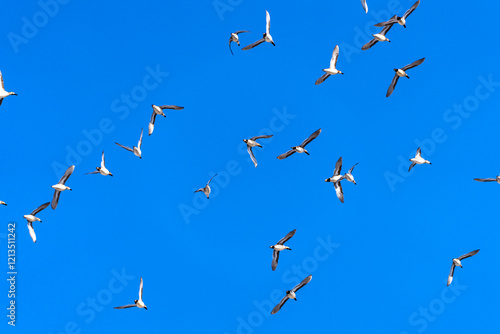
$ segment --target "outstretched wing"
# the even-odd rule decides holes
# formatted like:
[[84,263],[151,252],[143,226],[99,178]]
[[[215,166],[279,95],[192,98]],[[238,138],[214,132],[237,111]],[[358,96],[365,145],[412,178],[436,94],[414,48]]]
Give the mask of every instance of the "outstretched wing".
[[64,185],[67,180],[73,172],[75,168],[75,165],[73,165],[69,167],[59,181],[59,185],[60,184]]
[[358,163],[354,164],[348,171],[348,174],[352,174],[353,171],[355,167]]
[[411,8],[406,11],[403,16],[404,20],[405,19],[417,8],[420,3],[420,0],[417,1],[417,2],[413,4]]
[[266,33],[269,34],[270,34],[270,15],[268,11],[266,9]]
[[366,0],[361,0],[362,5],[366,13],[368,13],[368,6],[366,2]]
[[181,110],[185,108],[180,106],[174,105],[163,105],[159,107],[163,110],[164,109],[166,109]]
[[321,76],[321,77],[316,80],[315,85],[318,85],[324,82],[330,75],[329,73],[326,73]]
[[279,254],[280,252],[276,250],[273,250],[273,256],[272,265],[272,269],[274,272],[277,267],[279,258]]
[[213,178],[218,175],[216,174],[214,175],[213,175],[209,181],[208,181],[206,185],[208,186]]
[[318,129],[313,133],[305,140],[302,142],[300,146],[303,148],[313,140],[317,137],[318,137],[321,132],[321,129]]
[[289,298],[287,295],[286,295],[273,309],[271,312],[271,314],[274,314],[278,312]]
[[497,180],[494,178],[474,178],[475,181],[484,182],[492,182]]
[[413,161],[409,168],[408,172],[412,170],[411,169],[417,164],[414,162]]
[[138,146],[136,146],[140,149],[142,144],[143,134],[143,129],[141,129],[141,133],[140,138],[138,142]]
[[253,163],[254,163],[255,167],[257,167],[257,162],[252,150],[252,146],[251,148],[248,144],[247,146],[247,150],[250,156]]
[[277,245],[282,245],[286,242],[291,238],[293,237],[296,232],[296,229],[294,229],[294,230],[288,233],[285,237],[278,241]]
[[105,163],[104,150],[102,153],[101,168],[105,168]]
[[374,26],[378,27],[382,27],[387,25],[391,25],[397,22],[397,15],[394,15],[392,18],[387,21],[375,24]]
[[472,256],[478,253],[479,251],[479,249],[478,249],[476,250],[475,250],[463,255],[458,258],[459,260],[463,260],[464,259]]
[[115,309],[124,309],[138,306],[135,304],[130,304],[128,305],[116,307],[113,308]]
[[310,282],[312,278],[312,275],[309,275],[300,283],[291,290],[294,292],[296,292]]
[[249,45],[242,48],[242,50],[247,50],[251,49],[260,44],[264,42],[266,40],[263,38]]
[[274,136],[272,135],[259,135],[261,136],[256,136],[249,139],[254,141],[255,141],[255,140],[263,138],[269,138]]
[[116,142],[114,143],[121,147],[131,152],[133,152],[133,149],[122,145]]
[[330,63],[330,68],[335,70],[337,62],[339,54],[339,47],[337,44],[333,51],[332,56]]
[[448,278],[447,285],[448,287],[451,283],[453,279],[454,269],[455,269],[455,265],[453,262],[451,268]]
[[340,157],[336,163],[335,168],[333,174],[333,176],[337,176],[340,175],[342,166],[342,157]]
[[290,150],[278,156],[277,158],[281,160],[286,158],[290,156],[296,152],[294,150]]
[[421,64],[426,59],[424,58],[417,60],[412,63],[407,65],[402,68],[403,71],[405,71],[409,69],[413,68]]
[[338,180],[338,181],[334,183],[334,187],[336,192],[336,194],[339,200],[343,203],[344,203],[344,196],[343,191],[340,180]]
[[60,195],[61,192],[59,190],[55,190],[51,204],[52,209],[54,209],[55,210],[58,204],[58,202]]
[[143,280],[141,276],[140,280],[139,295],[139,300],[142,300],[143,288]]
[[32,211],[31,215],[35,216],[37,213],[45,209],[50,203],[51,202],[46,202],[48,203],[45,203],[41,205],[36,209]]
[[377,43],[378,41],[377,39],[373,38],[373,39],[369,41],[369,42],[364,45],[363,45],[361,49],[363,50],[367,50]]
[[393,92],[395,88],[398,81],[399,77],[396,72],[393,78],[389,87],[386,94],[386,97],[389,97]]
[[34,243],[36,243],[36,235],[34,229],[32,225],[32,222],[28,222],[27,224],[29,231],[29,233]]

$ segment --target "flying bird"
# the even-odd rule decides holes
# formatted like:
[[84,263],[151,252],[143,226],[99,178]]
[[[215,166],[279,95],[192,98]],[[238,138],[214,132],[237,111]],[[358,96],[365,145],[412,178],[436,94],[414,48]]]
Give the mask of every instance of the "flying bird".
[[142,299],[143,291],[143,280],[141,276],[140,280],[139,297],[139,299],[138,300],[134,300],[134,304],[124,305],[125,306],[114,307],[114,309],[122,309],[134,307],[143,308],[146,310],[147,310],[147,308]]
[[412,63],[407,65],[400,69],[394,69],[395,73],[395,74],[391,83],[387,91],[386,97],[389,97],[393,92],[400,77],[405,77],[410,78],[406,72],[407,70],[415,67],[421,64],[426,59],[424,58],[417,60]]
[[48,202],[41,205],[36,209],[32,211],[29,215],[24,215],[23,217],[27,220],[27,224],[29,231],[31,237],[34,243],[36,243],[36,236],[32,223],[36,221],[42,222],[43,221],[39,218],[35,216],[35,215],[46,208],[50,203],[51,202]]
[[325,71],[326,73],[316,80],[315,84],[318,85],[325,81],[330,75],[340,74],[344,74],[343,72],[337,69],[336,68],[336,64],[338,59],[339,51],[339,47],[337,44],[333,51],[332,57],[330,63],[330,67],[326,69],[323,69],[324,73]]
[[500,183],[500,175],[495,178],[474,178],[475,181],[484,182],[495,182]]
[[414,158],[408,159],[413,162],[412,163],[410,166],[408,171],[409,171],[417,164],[430,164],[432,163],[427,160],[423,159],[421,156],[421,148],[419,147],[416,152],[416,154]]
[[380,33],[376,34],[372,34],[372,35],[374,38],[364,45],[362,46],[362,50],[367,50],[369,49],[378,42],[385,42],[383,41],[392,42],[385,36],[387,33],[391,28],[393,24],[391,24],[384,26],[384,27]]
[[130,148],[122,145],[116,142],[114,143],[121,147],[131,152],[132,152],[141,159],[142,159],[141,154],[142,154],[141,149],[143,134],[143,129],[141,129],[141,133],[140,138],[138,142],[138,146],[136,147]]
[[108,176],[113,176],[113,175],[105,166],[104,150],[102,153],[101,167],[96,167],[96,171],[87,173],[85,173],[85,175],[90,174],[100,174],[104,176],[110,175]]
[[253,163],[255,163],[254,164],[256,168],[258,164],[252,150],[253,147],[257,146],[262,148],[261,144],[257,143],[256,140],[258,139],[265,138],[269,138],[273,136],[274,135],[263,135],[259,136],[256,136],[249,139],[245,139],[243,140],[247,145],[247,150]]
[[160,115],[166,117],[165,113],[162,111],[165,109],[181,110],[185,108],[183,107],[182,107],[174,105],[167,105],[157,106],[153,104],[152,106],[153,110],[153,111],[148,128],[149,136],[153,133],[156,115]]
[[2,103],[4,98],[11,95],[19,95],[13,92],[9,92],[5,91],[3,77],[1,71],[0,73],[0,81],[1,85],[0,90],[0,106]]
[[217,174],[215,174],[207,183],[205,187],[204,188],[200,188],[195,191],[194,192],[194,193],[199,192],[203,192],[206,196],[208,200],[211,192],[211,189],[209,185],[211,181]]
[[305,153],[309,156],[309,152],[304,147],[317,137],[321,133],[321,129],[319,129],[313,133],[298,146],[291,147],[291,150],[287,151],[287,152],[280,155],[277,158],[281,160],[286,158],[290,156],[296,152],[299,153]]
[[461,266],[459,267],[463,268],[461,261],[466,258],[470,257],[478,253],[479,251],[479,249],[473,251],[461,256],[457,258],[452,259],[452,264],[450,273],[448,277],[447,286],[448,286],[452,283],[454,272],[455,266]]
[[366,0],[361,0],[362,5],[364,10],[365,10],[366,13],[368,13],[368,6],[366,2]]
[[55,190],[51,204],[51,208],[55,210],[58,204],[59,198],[61,191],[68,190],[72,190],[71,188],[65,185],[65,183],[71,175],[75,169],[75,165],[71,165],[66,171],[59,181],[58,184],[52,186]]
[[390,20],[376,24],[374,25],[378,27],[386,26],[392,24],[397,23],[405,27],[406,29],[406,18],[417,8],[420,3],[420,0],[419,0],[413,4],[411,8],[406,11],[402,17],[398,17],[397,15],[393,16]]
[[278,241],[278,243],[269,247],[274,250],[273,253],[272,268],[273,272],[277,267],[279,258],[279,256],[280,251],[287,249],[287,250],[291,250],[291,248],[287,246],[284,246],[284,243],[294,236],[296,229],[294,229],[294,230],[288,233],[285,237]]
[[347,179],[345,180],[353,183],[356,185],[355,179],[354,178],[352,174],[354,167],[359,163],[357,163],[351,167],[348,171],[348,172],[344,174],[344,178]]
[[253,48],[258,45],[259,45],[264,42],[268,42],[275,46],[275,44],[272,37],[270,33],[270,15],[268,11],[266,9],[266,31],[267,32],[263,33],[263,38],[241,49],[244,50],[248,50]]
[[300,283],[291,290],[287,291],[285,297],[275,306],[271,312],[271,314],[274,314],[278,312],[282,307],[288,299],[294,299],[296,302],[296,292],[311,281],[312,277],[312,275],[310,275],[307,277]]
[[333,176],[327,179],[325,179],[325,182],[332,182],[334,186],[338,199],[343,203],[344,203],[344,197],[341,182],[345,177],[345,175],[341,175],[342,161],[342,157],[340,157],[336,163],[335,168],[333,174]]
[[243,33],[248,33],[251,31],[238,31],[231,33],[231,35],[229,41],[229,48],[233,56],[234,54],[231,48],[231,42],[233,42],[237,43],[238,46],[240,46],[240,43],[238,34]]

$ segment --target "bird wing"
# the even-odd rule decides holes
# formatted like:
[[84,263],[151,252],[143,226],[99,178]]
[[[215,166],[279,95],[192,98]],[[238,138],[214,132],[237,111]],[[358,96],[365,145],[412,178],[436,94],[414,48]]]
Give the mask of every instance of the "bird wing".
[[291,238],[293,237],[296,232],[296,229],[294,229],[294,230],[288,233],[285,237],[278,241],[277,245],[282,245],[286,242]]
[[393,92],[395,88],[398,81],[399,77],[396,72],[393,78],[389,87],[386,94],[386,97],[389,97]]
[[194,192],[194,193],[199,192],[205,191],[204,190],[204,188],[200,188],[195,191]]
[[330,75],[329,73],[326,73],[321,76],[321,77],[316,80],[315,85],[318,85],[324,82]]
[[348,174],[352,174],[353,171],[355,167],[358,163],[354,164],[348,171]]
[[84,175],[92,174],[96,174],[101,173],[99,171],[95,171],[93,172],[85,173]]
[[271,314],[274,314],[278,312],[289,298],[287,294],[273,309],[271,312]]
[[266,34],[270,35],[270,15],[268,11],[266,9]]
[[133,152],[133,149],[130,148],[122,145],[116,142],[114,143],[121,147],[131,152]]
[[417,164],[414,162],[413,161],[409,168],[408,172],[412,170],[411,169]]
[[105,163],[104,150],[102,153],[101,168],[105,168]]
[[64,185],[67,180],[71,175],[73,172],[75,168],[75,165],[73,165],[69,167],[59,181],[59,185],[60,184]]
[[254,141],[255,141],[255,140],[263,138],[270,138],[274,136],[272,135],[259,135],[261,136],[256,136],[249,139]]
[[375,24],[374,26],[378,27],[382,27],[387,25],[391,25],[397,22],[397,15],[394,15],[392,18],[387,21]]
[[280,252],[276,250],[273,251],[272,269],[274,271],[277,267],[279,258],[279,254]]
[[139,300],[142,300],[143,288],[143,280],[141,276],[140,280],[139,295]]
[[254,163],[255,167],[257,167],[257,162],[252,150],[252,146],[251,148],[248,144],[247,146],[247,150],[250,156],[253,163]]
[[29,233],[34,243],[36,243],[36,235],[34,229],[32,225],[32,222],[28,222],[27,224],[29,231]]
[[448,277],[447,285],[448,287],[451,283],[453,279],[454,269],[455,269],[455,265],[453,262],[452,264],[449,276]]
[[369,42],[364,45],[363,45],[361,49],[363,50],[367,50],[377,43],[378,41],[377,39],[373,38],[373,39],[369,41]]
[[153,111],[150,121],[151,122],[149,123],[154,125],[156,117],[156,113],[157,112]]
[[420,4],[420,0],[417,1],[417,2],[413,4],[411,8],[406,11],[403,16],[404,19],[410,15],[418,6]]
[[305,140],[301,143],[300,147],[304,148],[304,147],[317,137],[318,137],[321,132],[321,129],[318,129],[313,133]]
[[403,67],[402,70],[405,71],[409,69],[413,68],[421,64],[425,59],[426,58],[421,58],[421,59],[414,61],[414,62]]
[[334,187],[336,192],[336,194],[339,200],[343,203],[344,203],[344,197],[343,190],[339,179],[338,181],[334,183]]
[[116,307],[113,308],[115,309],[124,309],[138,306],[135,304],[130,304],[128,305]]
[[185,108],[180,106],[174,105],[163,105],[159,107],[163,110],[164,109],[166,109],[181,110]]
[[140,149],[142,144],[143,134],[143,129],[141,129],[141,133],[140,138],[138,142],[138,146],[136,146]]
[[[0,78],[1,88],[4,89],[4,85],[3,76],[0,70]],[[1,105],[1,100],[0,103]]]
[[300,283],[291,290],[294,292],[296,292],[310,282],[312,278],[312,275],[309,275]]
[[340,157],[336,163],[335,168],[333,174],[333,176],[337,176],[340,175],[342,166],[342,157]]
[[474,180],[481,182],[489,182],[496,181],[496,178],[475,178]]
[[52,209],[56,209],[56,207],[57,207],[60,194],[60,191],[59,190],[55,190],[51,204]]
[[458,258],[459,260],[463,260],[464,259],[472,256],[478,253],[479,251],[479,249],[478,249],[476,250],[475,250],[463,255]]
[[366,0],[361,0],[362,5],[366,13],[368,13],[368,6],[366,2]]
[[391,28],[392,28],[393,24],[391,24],[384,26],[384,27],[380,33],[381,34],[384,36],[388,33]]
[[421,147],[417,148],[416,155],[416,157],[420,157],[421,155],[421,148],[419,148]]
[[250,33],[250,31],[238,31],[234,32],[235,34],[246,33]]
[[295,153],[295,150],[290,150],[278,156],[277,158],[281,160],[286,158],[290,156]]
[[330,68],[335,70],[337,62],[339,54],[339,47],[337,44],[333,51],[332,56],[330,63]]
[[247,50],[251,49],[260,44],[264,42],[266,40],[263,38],[253,43],[242,48],[242,50]]
[[213,175],[209,181],[208,181],[206,185],[208,186],[212,179],[216,176],[218,175],[216,174],[214,175]]
[[37,213],[45,209],[50,203],[51,202],[46,202],[48,203],[45,203],[41,205],[37,208],[31,212],[31,215],[35,216]]
[[234,54],[231,47],[232,37],[230,37],[229,42],[229,48],[232,55],[234,55]]

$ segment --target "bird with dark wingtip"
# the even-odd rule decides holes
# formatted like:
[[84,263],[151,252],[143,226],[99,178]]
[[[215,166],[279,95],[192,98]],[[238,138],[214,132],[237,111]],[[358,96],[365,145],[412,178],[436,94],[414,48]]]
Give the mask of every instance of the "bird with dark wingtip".
[[277,158],[281,160],[286,158],[290,156],[296,152],[299,153],[305,153],[309,156],[309,152],[304,147],[308,144],[317,137],[318,137],[321,132],[321,129],[319,129],[313,133],[298,146],[291,147],[291,150],[288,151],[278,156]]
[[286,291],[286,294],[280,302],[275,306],[271,312],[271,314],[274,314],[278,312],[282,307],[288,299],[293,299],[297,302],[296,293],[296,292],[310,282],[312,278],[312,275],[310,275],[307,277],[301,282],[291,290]]

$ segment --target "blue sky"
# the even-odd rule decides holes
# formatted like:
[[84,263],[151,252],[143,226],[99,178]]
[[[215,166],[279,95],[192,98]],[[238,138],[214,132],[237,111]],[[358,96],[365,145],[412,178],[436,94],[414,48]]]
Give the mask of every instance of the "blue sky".
[[[0,208],[4,231],[0,231],[1,252],[6,254],[7,222],[16,222],[17,279],[16,284],[16,325],[18,333],[258,333],[326,331],[340,333],[498,333],[497,306],[500,293],[492,287],[500,273],[496,260],[500,229],[495,215],[500,185],[474,182],[475,177],[495,177],[500,171],[498,130],[500,89],[497,36],[499,3],[491,0],[464,4],[424,1],[408,19],[406,29],[397,25],[387,34],[392,43],[379,43],[366,52],[359,49],[377,31],[372,25],[412,6],[413,0],[369,1],[369,14],[365,14],[359,1],[250,1],[240,0],[160,2],[46,1],[13,3],[2,12],[1,67],[7,89],[20,95],[7,97],[0,108],[0,134],[3,162],[0,166],[1,197],[9,206]],[[38,243],[32,243],[23,216],[53,197],[53,186],[71,163],[77,167],[67,183],[74,191],[62,193],[58,208],[41,211],[42,223],[34,223]],[[157,118],[154,135],[144,136],[142,160],[113,144],[135,145],[151,114],[151,104],[177,104],[186,108]],[[358,185],[344,182],[345,204],[339,203],[332,185],[324,182],[342,155],[345,171],[359,161],[354,173]],[[265,9],[271,14],[271,32],[277,47],[266,43],[246,52],[233,45],[234,57],[227,48],[230,31],[251,30],[239,36],[243,46],[258,40],[265,30]],[[268,314],[277,299],[310,273],[314,279],[275,315]],[[294,228],[298,231],[288,244],[294,250],[281,255],[277,271],[271,271],[272,245]],[[310,156],[296,154],[283,161],[275,158],[320,128],[324,131],[308,147]],[[396,69],[423,57],[427,60],[399,82],[391,98],[384,97]],[[260,166],[254,168],[241,140],[270,131],[275,137],[260,141],[264,149],[253,149]],[[337,44],[341,47],[337,67],[344,72],[315,87]],[[445,287],[452,258],[478,248],[480,252],[457,269],[451,287]],[[136,299],[141,275],[144,280],[144,300],[149,309],[113,310]],[[408,160],[419,146],[432,165],[418,165],[408,174]],[[98,167],[102,150],[114,178],[84,174]],[[210,201],[200,193],[192,194],[215,174]],[[1,283],[4,308],[9,304],[7,281]],[[4,314],[2,327],[14,333]]]

